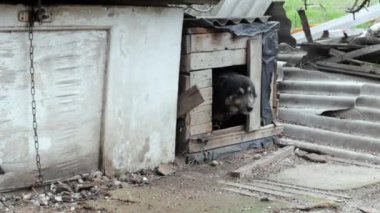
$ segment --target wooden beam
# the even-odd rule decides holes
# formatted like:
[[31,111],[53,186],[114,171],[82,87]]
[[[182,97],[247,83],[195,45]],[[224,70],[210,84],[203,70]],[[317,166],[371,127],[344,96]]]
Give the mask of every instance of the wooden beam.
[[327,59],[327,61],[336,63],[344,61],[347,59],[352,59],[363,56],[371,54],[378,52],[380,52],[380,44],[376,44],[378,45],[373,45],[359,49],[352,51],[340,56],[334,57]]
[[287,157],[293,153],[294,151],[294,146],[290,146],[283,148],[259,160],[255,161],[240,168],[232,172],[231,171],[231,176],[241,178],[252,174],[252,170],[260,168],[265,167],[279,160]]
[[250,114],[247,119],[247,123],[246,127],[248,132],[251,132],[260,128],[261,124],[261,86],[262,64],[262,39],[261,35],[254,38],[255,39],[248,40],[247,57],[248,75],[255,86],[255,90],[257,95],[256,99],[254,103],[254,109]]
[[246,64],[246,49],[237,49],[235,50],[230,50],[210,52],[193,53],[182,55],[181,60],[181,72],[188,72],[192,70],[198,70],[215,68]]
[[313,39],[311,34],[310,27],[306,14],[304,9],[301,9],[297,10],[297,11],[300,17],[303,30],[304,33],[308,42],[311,43],[313,42]]
[[287,197],[289,198],[294,197],[294,195],[290,193],[285,192],[281,192],[269,189],[265,189],[257,187],[244,184],[231,182],[225,181],[219,181],[220,184],[225,184],[223,185],[238,187],[238,188],[250,190],[259,192],[267,194],[279,196],[283,197]]
[[201,104],[205,101],[202,96],[200,91],[197,86],[193,86],[180,95],[178,99],[177,112],[177,118],[178,118],[184,115],[189,112],[194,108]]
[[359,66],[343,64],[341,64],[333,62],[324,61],[320,61],[316,63],[319,69],[327,71],[342,73],[367,77],[380,79],[380,69],[375,67]]
[[283,131],[283,126],[279,126],[274,127],[273,125],[267,125],[269,126],[262,127],[258,130],[248,133],[246,131],[242,131],[238,132],[212,136],[209,137],[207,144],[199,143],[198,140],[189,139],[189,153],[193,153],[200,152],[206,150],[214,149],[227,146],[241,143],[254,140],[273,136],[281,134]]
[[200,52],[208,52],[226,50],[242,49],[246,48],[249,37],[234,37],[231,33],[227,32],[221,32],[219,33],[196,34],[194,34],[185,36],[186,41],[185,42],[187,45],[185,49],[185,54]]

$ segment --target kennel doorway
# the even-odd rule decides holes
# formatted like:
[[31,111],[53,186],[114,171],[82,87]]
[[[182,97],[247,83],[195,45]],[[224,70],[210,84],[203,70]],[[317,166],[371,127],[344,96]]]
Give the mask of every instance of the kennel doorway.
[[[177,136],[177,153],[195,153],[217,148],[241,143],[275,135],[281,132],[281,128],[276,128],[272,125],[266,126],[261,126],[261,114],[262,48],[263,42],[261,33],[255,36],[235,37],[230,33],[211,28],[185,28],[183,37],[180,81],[179,86],[179,94],[192,86],[197,85],[205,101],[178,121]],[[246,67],[246,73],[254,83],[257,95],[253,112],[246,119],[245,124],[219,130],[213,130],[212,118],[213,82],[213,75],[224,68],[232,68],[235,67]]]

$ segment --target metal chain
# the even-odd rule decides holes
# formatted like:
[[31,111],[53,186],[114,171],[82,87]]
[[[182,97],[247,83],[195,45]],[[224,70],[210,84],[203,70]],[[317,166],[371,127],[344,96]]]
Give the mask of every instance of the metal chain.
[[42,185],[43,183],[43,178],[41,170],[41,160],[39,152],[39,142],[37,124],[37,118],[35,94],[36,90],[35,89],[35,77],[34,56],[34,47],[33,43],[34,35],[34,24],[35,14],[34,7],[31,7],[29,27],[29,47],[30,65],[31,87],[31,94],[32,100],[31,104],[32,106],[32,110],[33,122],[32,122],[34,134],[34,144],[36,152],[36,164],[38,172],[37,181],[36,181],[38,185]]

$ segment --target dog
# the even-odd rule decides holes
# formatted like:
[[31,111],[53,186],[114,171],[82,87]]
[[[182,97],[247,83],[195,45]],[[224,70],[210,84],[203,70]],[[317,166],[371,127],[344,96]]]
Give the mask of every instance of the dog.
[[233,72],[228,72],[220,75],[215,79],[213,81],[213,121],[214,129],[227,128],[225,127],[234,126],[236,122],[235,120],[242,120],[254,110],[254,103],[257,96],[254,85],[250,78],[244,75]]

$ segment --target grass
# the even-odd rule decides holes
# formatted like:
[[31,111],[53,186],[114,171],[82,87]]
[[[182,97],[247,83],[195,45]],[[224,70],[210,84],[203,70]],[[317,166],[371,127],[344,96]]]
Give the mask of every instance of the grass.
[[[343,16],[347,15],[346,9],[351,7],[356,0],[308,0],[308,4],[310,4],[307,9],[306,12],[310,25],[314,25],[322,23]],[[288,18],[292,21],[292,27],[293,29],[297,28],[301,28],[301,22],[297,13],[297,9],[304,7],[304,0],[285,0],[285,9],[287,13]],[[372,0],[371,5],[378,3],[378,0]],[[370,24],[364,24],[359,27],[368,27]]]

